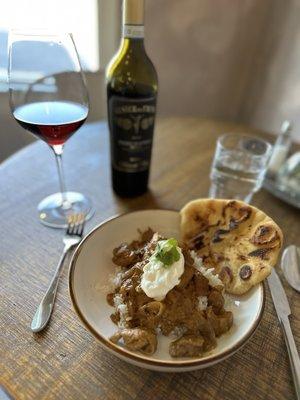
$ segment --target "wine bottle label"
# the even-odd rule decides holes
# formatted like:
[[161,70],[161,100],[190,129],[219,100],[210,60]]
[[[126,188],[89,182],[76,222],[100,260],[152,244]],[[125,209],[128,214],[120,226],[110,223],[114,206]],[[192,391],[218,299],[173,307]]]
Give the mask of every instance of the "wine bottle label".
[[151,154],[155,118],[156,104],[156,97],[137,99],[132,99],[119,96],[112,96],[108,103],[109,120],[111,137],[111,150],[112,164],[115,169],[124,172],[132,173],[144,171],[150,168]]
[[127,24],[123,25],[123,36],[124,38],[139,39],[144,38],[144,25],[125,25]]

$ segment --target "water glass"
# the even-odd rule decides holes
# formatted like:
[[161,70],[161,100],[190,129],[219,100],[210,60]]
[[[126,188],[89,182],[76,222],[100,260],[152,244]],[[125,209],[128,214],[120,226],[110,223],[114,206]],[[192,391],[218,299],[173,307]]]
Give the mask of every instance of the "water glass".
[[261,188],[271,153],[272,146],[267,142],[257,137],[238,134],[225,134],[218,139],[210,176],[211,184],[209,196],[213,198],[235,199],[242,200],[248,203],[251,201],[253,194]]

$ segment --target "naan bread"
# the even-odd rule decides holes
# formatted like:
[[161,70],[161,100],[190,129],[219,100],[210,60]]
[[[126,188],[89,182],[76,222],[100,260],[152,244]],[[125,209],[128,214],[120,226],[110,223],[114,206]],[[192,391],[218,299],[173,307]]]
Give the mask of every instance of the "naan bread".
[[241,201],[235,200],[209,199],[200,199],[189,202],[180,212],[181,216],[181,231],[182,241],[191,249],[195,250],[198,256],[202,258],[205,267],[214,267],[224,283],[226,291],[233,294],[243,294],[267,277],[270,273],[277,260],[282,244],[283,237],[280,229],[275,222],[262,211]]

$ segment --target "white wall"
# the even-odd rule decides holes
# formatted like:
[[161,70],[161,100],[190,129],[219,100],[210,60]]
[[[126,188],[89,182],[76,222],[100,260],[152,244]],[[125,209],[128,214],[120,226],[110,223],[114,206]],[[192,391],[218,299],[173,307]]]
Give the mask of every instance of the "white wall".
[[268,131],[276,131],[280,125],[282,120],[289,119],[293,121],[294,125],[294,138],[300,143],[300,23],[300,4],[299,0],[290,0],[286,1],[278,0],[273,0],[272,6],[269,10],[268,17],[268,22],[259,42],[256,55],[253,60],[252,77],[249,81],[247,91],[244,101],[241,108],[240,119],[255,126]]
[[294,126],[294,139],[300,143],[300,0],[184,0],[149,0],[147,4],[146,33],[147,48],[159,72],[160,86],[159,110],[162,115],[182,115],[205,116],[241,122],[277,134],[284,119],[292,119]]

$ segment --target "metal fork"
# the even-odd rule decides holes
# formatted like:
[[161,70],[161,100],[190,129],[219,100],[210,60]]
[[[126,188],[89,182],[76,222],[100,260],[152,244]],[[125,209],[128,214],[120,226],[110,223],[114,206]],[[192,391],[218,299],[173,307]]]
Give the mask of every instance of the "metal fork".
[[64,247],[63,253],[60,259],[55,272],[48,289],[36,311],[31,323],[31,330],[34,332],[39,332],[43,330],[49,322],[53,309],[57,291],[60,276],[63,269],[65,259],[69,251],[75,246],[79,243],[83,236],[85,220],[84,214],[73,214],[68,219],[68,225],[65,236],[63,237]]

